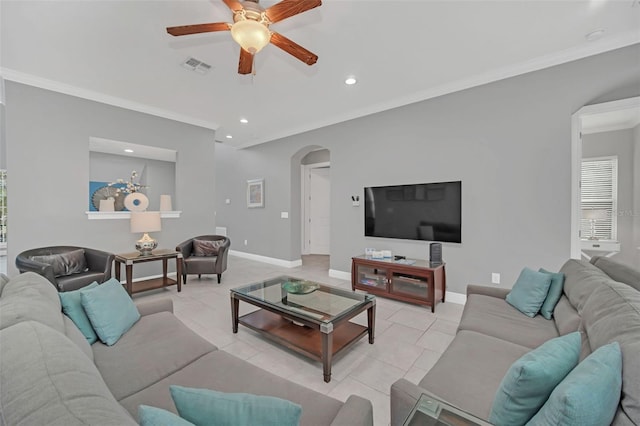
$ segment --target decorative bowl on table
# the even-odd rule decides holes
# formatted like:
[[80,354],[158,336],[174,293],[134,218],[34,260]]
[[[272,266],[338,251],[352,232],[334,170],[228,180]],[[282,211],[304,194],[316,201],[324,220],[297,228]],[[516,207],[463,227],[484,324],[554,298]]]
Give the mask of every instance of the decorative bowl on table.
[[282,288],[289,293],[294,294],[308,294],[313,292],[319,288],[319,284],[309,281],[291,281],[289,280],[282,283]]

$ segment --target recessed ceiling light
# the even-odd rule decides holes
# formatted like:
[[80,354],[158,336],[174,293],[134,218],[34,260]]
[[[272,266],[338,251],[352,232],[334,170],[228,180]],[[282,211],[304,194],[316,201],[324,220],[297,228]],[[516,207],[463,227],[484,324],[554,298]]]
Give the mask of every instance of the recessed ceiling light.
[[246,124],[248,123],[248,120],[245,118],[241,118],[240,121],[241,123]]
[[355,77],[349,77],[345,80],[345,84],[349,85],[353,85],[357,83],[357,79],[356,81]]
[[124,152],[131,153],[135,152],[131,149],[125,149]]
[[226,136],[227,139],[232,139],[233,137],[233,136],[229,134],[227,135]]
[[592,41],[596,40],[600,38],[604,35],[605,31],[604,29],[600,28],[599,28],[592,31],[585,35],[586,40],[588,41]]

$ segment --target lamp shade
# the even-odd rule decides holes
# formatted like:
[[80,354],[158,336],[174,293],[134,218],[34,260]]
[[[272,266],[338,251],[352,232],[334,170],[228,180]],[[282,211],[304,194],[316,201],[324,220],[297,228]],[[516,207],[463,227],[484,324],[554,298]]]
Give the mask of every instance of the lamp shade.
[[240,20],[234,23],[231,29],[232,38],[245,50],[253,54],[258,52],[270,42],[271,34],[269,30],[265,25],[253,20],[248,19],[246,20]]
[[593,220],[605,220],[607,217],[607,210],[603,209],[583,209],[582,212],[582,216],[584,219]]
[[161,231],[161,219],[160,212],[150,211],[143,212],[131,212],[130,229],[131,233],[139,233],[156,232]]

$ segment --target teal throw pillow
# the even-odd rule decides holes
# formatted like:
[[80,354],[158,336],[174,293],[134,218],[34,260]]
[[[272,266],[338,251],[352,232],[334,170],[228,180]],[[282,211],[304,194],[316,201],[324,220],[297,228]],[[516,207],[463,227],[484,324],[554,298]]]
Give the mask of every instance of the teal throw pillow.
[[563,273],[553,273],[541,268],[538,272],[546,273],[551,276],[551,282],[547,296],[540,309],[540,312],[543,317],[549,320],[553,318],[553,311],[556,305],[562,296],[564,280],[565,277]]
[[554,390],[547,401],[540,410],[527,425],[568,425],[591,426],[610,425],[615,415],[621,397],[622,375],[622,356],[620,347],[617,341],[599,348],[578,364]]
[[140,405],[138,409],[138,421],[141,426],[194,426],[193,423],[183,419],[174,413],[155,407],[144,405]]
[[528,268],[524,268],[521,272],[511,291],[506,297],[506,301],[521,312],[529,317],[533,317],[539,312],[542,305],[547,296],[551,282],[551,275],[534,271]]
[[545,403],[554,389],[578,363],[581,349],[581,337],[579,332],[574,332],[569,334],[549,340],[537,348],[529,352],[516,361],[506,373],[496,394],[489,418],[490,423],[499,426],[514,426],[523,425],[533,417]]
[[80,289],[67,292],[60,292],[59,296],[62,307],[63,313],[72,320],[75,325],[82,333],[90,344],[95,343],[98,339],[89,319],[85,312],[81,302],[81,291],[87,290],[97,287],[98,283],[94,281],[94,282]]
[[227,393],[204,389],[197,389],[171,385],[170,390],[174,403],[181,417],[199,426],[228,426],[247,425],[276,426],[298,426],[302,411],[301,406],[290,401],[275,397],[263,396],[241,393]]
[[102,342],[110,346],[116,343],[120,337],[134,325],[140,317],[138,310],[128,294],[118,280],[112,278],[106,282],[92,289],[86,290],[80,292],[82,305],[97,335]]

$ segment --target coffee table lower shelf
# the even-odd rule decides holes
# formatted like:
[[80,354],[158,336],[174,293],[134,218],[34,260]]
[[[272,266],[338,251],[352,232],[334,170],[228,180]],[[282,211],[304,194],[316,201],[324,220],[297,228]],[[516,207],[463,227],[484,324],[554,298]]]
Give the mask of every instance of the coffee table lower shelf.
[[171,278],[165,277],[156,278],[140,281],[134,282],[134,286],[132,292],[134,294],[145,291],[162,288],[170,286],[177,285],[177,281]]
[[[323,361],[322,344],[322,337],[323,333],[319,330],[304,326],[296,325],[291,321],[279,315],[262,309],[260,309],[238,318],[238,322],[251,329],[260,333],[282,345],[317,361]],[[367,327],[350,322],[343,322],[332,331],[333,341],[331,352],[332,357],[351,346],[368,333]]]

